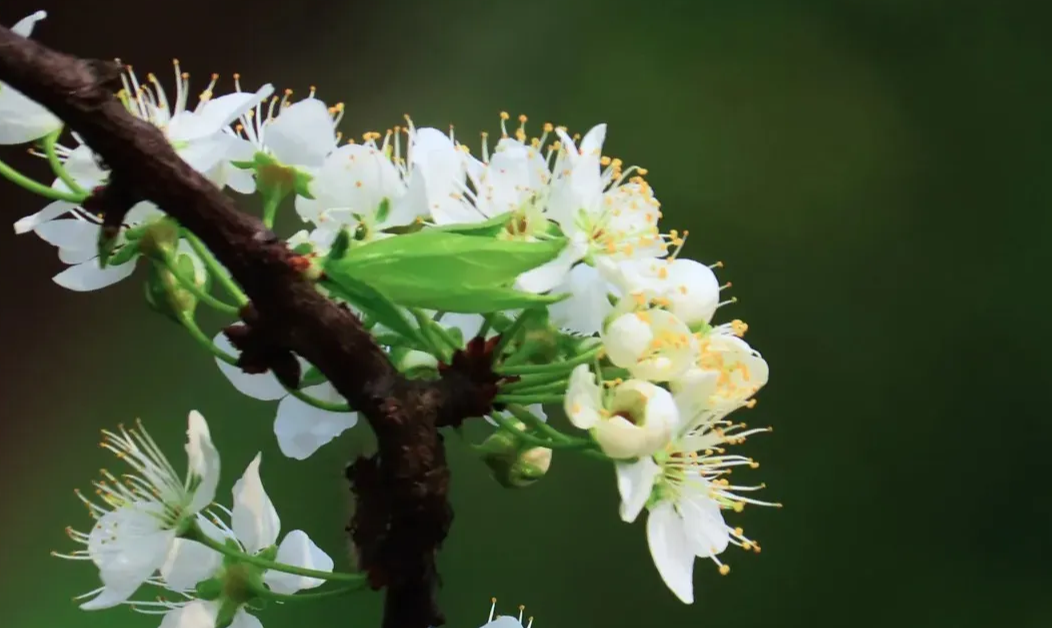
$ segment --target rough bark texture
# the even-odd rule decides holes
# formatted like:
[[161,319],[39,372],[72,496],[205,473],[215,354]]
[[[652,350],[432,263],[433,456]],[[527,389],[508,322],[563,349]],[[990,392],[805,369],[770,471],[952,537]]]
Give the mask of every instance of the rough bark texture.
[[[295,255],[257,219],[239,212],[229,198],[180,158],[159,129],[130,115],[114,96],[122,69],[113,63],[79,59],[48,48],[0,26],[0,79],[47,107],[75,130],[112,170],[111,185],[96,191],[90,202],[105,214],[105,225],[119,225],[129,206],[137,199],[151,200],[205,243],[239,283],[252,303],[243,313],[245,328],[233,334],[259,348],[255,358],[274,356],[276,372],[292,351],[315,365],[373,428],[379,444],[376,456],[356,461],[347,471],[358,503],[349,531],[374,588],[386,589],[384,628],[424,628],[445,623],[435,601],[437,582],[435,557],[453,519],[448,500],[449,473],[438,425],[457,425],[466,417],[484,414],[495,390],[492,381],[480,381],[471,369],[447,368],[438,382],[407,381],[395,369],[353,313],[322,296],[302,275]],[[264,362],[246,368],[272,368]]]

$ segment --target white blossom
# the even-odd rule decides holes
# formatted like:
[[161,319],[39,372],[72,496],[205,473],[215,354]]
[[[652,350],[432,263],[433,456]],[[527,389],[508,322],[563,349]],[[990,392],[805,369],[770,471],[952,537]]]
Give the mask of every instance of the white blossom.
[[666,446],[680,421],[678,410],[671,394],[666,390],[646,381],[634,380],[618,382],[607,392],[598,384],[588,365],[580,365],[572,372],[565,399],[565,411],[572,424],[580,429],[589,430],[605,454],[616,459],[627,459],[651,454]]
[[103,480],[95,483],[101,505],[78,494],[97,523],[89,533],[68,530],[70,537],[86,548],[61,557],[92,561],[99,570],[103,587],[92,592],[96,596],[80,606],[87,610],[107,608],[123,603],[164,565],[179,535],[214,498],[220,471],[219,455],[212,443],[207,424],[199,412],[190,412],[186,449],[189,470],[181,480],[171,464],[140,424],[136,430],[103,431],[103,445],[131,467],[132,472],[119,478],[103,470]]

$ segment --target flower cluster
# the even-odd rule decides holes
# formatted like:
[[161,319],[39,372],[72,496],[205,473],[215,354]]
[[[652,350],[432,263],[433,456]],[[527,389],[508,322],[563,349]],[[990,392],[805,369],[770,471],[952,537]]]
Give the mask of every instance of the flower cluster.
[[[280,519],[259,478],[260,456],[256,456],[233,487],[233,509],[213,503],[220,474],[220,458],[202,414],[190,412],[186,448],[188,472],[181,479],[161,449],[140,424],[137,428],[103,431],[102,445],[130,467],[130,472],[118,476],[105,471],[95,485],[96,501],[77,493],[95,522],[89,533],[67,529],[69,537],[84,548],[56,557],[91,561],[99,572],[102,586],[78,597],[84,610],[96,610],[125,604],[140,612],[163,614],[162,628],[212,628],[223,625],[244,628],[259,627],[261,622],[246,611],[261,599],[289,600],[297,591],[319,587],[332,572],[334,561],[301,530],[288,531],[279,545]],[[163,590],[172,600],[158,596],[153,601],[133,598],[145,586]]]
[[[727,300],[714,268],[682,256],[688,232],[662,228],[663,211],[645,170],[604,154],[607,126],[599,123],[581,136],[549,123],[537,125],[502,112],[495,144],[484,132],[476,154],[452,132],[415,125],[412,121],[345,141],[339,130],[345,107],[322,101],[314,88],[301,100],[266,85],[248,92],[235,74],[231,93],[220,94],[217,74],[191,104],[189,75],[175,61],[173,93],[152,73],[144,81],[127,65],[118,97],[130,114],[157,127],[187,164],[220,188],[259,196],[262,223],[271,229],[283,205],[294,210],[303,227],[286,238],[299,270],[326,296],[354,310],[405,378],[428,380],[468,365],[496,391],[478,404],[495,431],[475,448],[494,479],[506,488],[528,487],[549,473],[556,450],[607,460],[615,467],[623,521],[634,522],[645,509],[647,541],[660,576],[681,601],[692,603],[694,558],[710,558],[724,575],[730,569],[720,556],[731,545],[758,552],[759,544],[723,518],[748,504],[775,506],[748,496],[763,486],[731,483],[732,470],[759,465],[731,448],[770,428],[750,428],[730,415],[755,404],[754,396],[768,381],[768,364],[743,338],[748,326],[740,320],[713,322]],[[273,429],[282,453],[303,460],[359,422],[356,413],[323,374],[302,358],[278,377],[269,365],[248,367],[236,325],[211,334],[197,326],[195,309],[202,304],[234,319],[248,300],[231,276],[196,237],[147,200],[131,208],[116,239],[101,230],[101,218],[83,208],[93,192],[109,182],[110,170],[75,134],[62,146],[63,122],[9,86],[0,84],[0,144],[36,143],[32,152],[47,160],[56,177],[50,185],[38,184],[0,161],[0,175],[52,202],[14,224],[17,233],[33,233],[54,246],[68,268],[53,279],[64,288],[90,292],[117,283],[145,264],[147,304],[180,325],[212,356],[232,386],[251,398],[278,402]],[[278,519],[259,482],[257,457],[235,489],[233,510],[211,506],[219,463],[202,418],[191,415],[189,476],[182,482],[143,431],[109,434],[106,441],[138,474],[123,482],[110,477],[97,485],[105,504],[88,503],[99,524],[90,534],[70,533],[87,548],[70,556],[93,560],[104,582],[85,608],[127,604],[146,609],[151,603],[128,601],[143,584],[168,588],[182,601],[161,603],[166,626],[249,625],[251,602],[319,585],[333,562],[297,530],[277,546]],[[14,25],[15,32],[27,38],[45,13],[39,12]],[[559,406],[576,432],[563,431],[546,414]],[[230,598],[230,578],[238,578],[244,594]]]

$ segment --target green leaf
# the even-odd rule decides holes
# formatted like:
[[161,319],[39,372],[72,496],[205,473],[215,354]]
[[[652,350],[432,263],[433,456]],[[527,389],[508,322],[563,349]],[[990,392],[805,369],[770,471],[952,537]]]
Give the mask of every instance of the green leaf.
[[514,309],[522,309],[535,306],[547,306],[562,300],[569,294],[541,295],[522,292],[506,287],[492,287],[463,285],[455,287],[444,286],[436,288],[416,283],[406,284],[399,284],[395,282],[385,282],[382,291],[394,302],[404,306],[460,313],[477,313],[482,314]]
[[494,236],[504,230],[507,224],[512,218],[514,212],[506,212],[482,222],[470,223],[461,223],[432,227],[427,230],[432,231],[438,231],[476,236]]
[[342,259],[328,261],[325,270],[330,275],[336,277],[346,274],[368,281],[383,292],[388,284],[413,282],[452,289],[465,285],[492,287],[509,285],[521,274],[554,259],[566,245],[564,238],[535,242],[508,241],[441,231],[426,230],[420,232],[379,240],[350,250]]
[[347,274],[339,279],[330,276],[321,281],[321,285],[337,296],[356,306],[366,314],[376,319],[378,323],[395,332],[407,338],[418,338],[418,331],[409,322],[406,316],[388,297],[367,283]]

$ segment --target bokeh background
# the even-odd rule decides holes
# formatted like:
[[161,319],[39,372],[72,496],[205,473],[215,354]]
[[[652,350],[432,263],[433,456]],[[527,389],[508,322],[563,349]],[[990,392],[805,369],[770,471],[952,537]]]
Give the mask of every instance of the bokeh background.
[[[345,134],[387,129],[410,111],[419,125],[456,125],[462,138],[496,128],[500,109],[585,130],[597,121],[610,123],[607,153],[649,168],[668,226],[691,229],[687,255],[708,262],[722,260],[740,303],[723,313],[750,322],[749,339],[769,360],[774,376],[748,420],[775,426],[775,433],[749,441],[771,498],[786,503],[784,510],[747,509],[738,520],[763,543],[763,555],[731,553],[729,577],[698,561],[695,606],[683,606],[664,588],[650,561],[643,526],[620,523],[612,471],[604,465],[560,455],[546,481],[523,492],[498,488],[460,440],[450,439],[457,520],[441,558],[448,626],[478,627],[493,595],[508,612],[523,603],[541,626],[881,627],[915,626],[1039,628],[1052,623],[1052,509],[1050,469],[1048,278],[1052,217],[1052,41],[1040,3],[885,0],[776,2],[568,0],[407,2],[182,0],[178,2],[3,0],[0,22],[8,25],[39,7],[52,12],[37,34],[47,44],[81,55],[120,58],[165,77],[176,55],[201,87],[208,74],[241,72],[248,87],[267,82],[346,103]],[[208,416],[224,461],[224,495],[256,451],[263,451],[263,480],[281,512],[284,529],[304,528],[346,567],[342,531],[348,507],[342,465],[369,445],[361,426],[303,463],[282,458],[270,431],[275,405],[241,397],[178,328],[147,311],[135,280],[94,294],[70,294],[48,280],[62,268],[51,246],[0,228],[0,418],[0,502],[3,506],[0,587],[2,624],[13,627],[154,627],[158,620],[123,610],[79,612],[69,597],[97,586],[90,567],[49,558],[49,549],[71,549],[62,528],[89,524],[71,489],[86,488],[100,466],[115,464],[96,446],[99,429],[140,417],[177,458],[190,408]],[[378,626],[381,599],[366,595],[268,610],[261,617],[268,628]],[[5,184],[0,209],[8,224],[40,207],[42,201]],[[42,163],[7,149],[2,157],[46,178]]]

